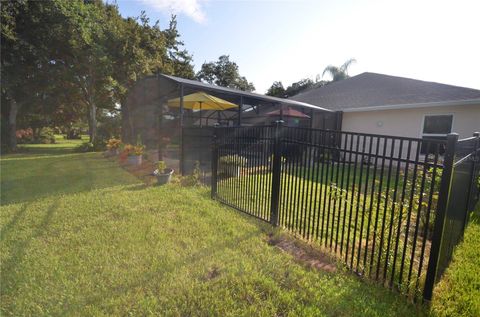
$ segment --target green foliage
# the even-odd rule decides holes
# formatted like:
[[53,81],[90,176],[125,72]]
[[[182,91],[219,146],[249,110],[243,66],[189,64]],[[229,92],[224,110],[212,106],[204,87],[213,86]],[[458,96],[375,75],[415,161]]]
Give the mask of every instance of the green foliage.
[[247,162],[247,158],[244,157],[236,154],[232,155],[220,156],[219,161],[220,164],[231,165],[239,166],[241,167],[246,166]]
[[328,82],[319,80],[314,81],[308,77],[297,82],[293,83],[285,89],[282,83],[275,81],[269,89],[268,89],[266,94],[272,96],[281,97],[281,98],[294,96],[302,92],[307,89],[319,87],[326,85]]
[[189,187],[196,186],[202,186],[201,177],[200,161],[195,161],[194,166],[194,170],[193,168],[192,174],[180,177],[180,184],[183,186]]
[[286,88],[284,88],[282,83],[277,81],[274,82],[271,87],[267,90],[266,94],[271,96],[282,97],[291,97],[296,95],[308,89],[322,87],[329,83],[329,81],[321,80],[321,77],[328,74],[332,77],[332,81],[336,81],[345,79],[349,77],[348,72],[348,68],[357,61],[354,59],[350,59],[339,67],[330,65],[325,68],[323,72],[322,76],[318,75],[315,81],[309,78],[306,78],[292,84]]
[[295,95],[301,92],[314,86],[314,81],[308,78],[306,78],[294,83],[286,88],[285,94],[290,97]]
[[81,130],[77,128],[71,128],[67,131],[66,135],[66,139],[73,140],[77,140],[81,139]]
[[267,90],[266,95],[283,98],[286,96],[286,91],[281,81],[275,81],[269,89]]
[[43,127],[45,128],[41,128],[35,141],[38,143],[48,144],[57,142],[56,141],[55,138],[54,130],[53,129],[48,127]]
[[159,161],[157,165],[158,170],[159,172],[163,172],[167,167],[165,162],[163,161]]
[[343,64],[339,67],[331,65],[327,66],[324,70],[322,74],[323,77],[326,73],[332,77],[332,81],[336,81],[343,80],[349,77],[348,73],[348,69],[352,64],[356,62],[356,60],[352,58],[348,60]]
[[80,153],[87,152],[93,152],[95,151],[93,143],[89,142],[84,142],[76,147],[75,151]]
[[240,75],[238,65],[230,60],[228,55],[223,55],[219,57],[218,61],[211,62],[207,62],[203,64],[200,71],[196,75],[197,79],[204,81],[208,83],[217,85],[219,86],[233,88],[245,91],[254,91],[255,89],[254,84],[249,82],[246,78]]
[[76,147],[75,151],[80,153],[87,152],[97,152],[104,151],[106,148],[106,143],[104,140],[96,139],[93,143],[91,142],[85,142],[81,144]]
[[480,316],[480,276],[479,272],[480,264],[480,202],[470,217],[470,221],[465,231],[463,240],[455,249],[452,262],[435,288],[432,303],[432,316],[443,317]]
[[[169,27],[161,31],[158,22],[152,25],[144,12],[136,19],[121,17],[117,6],[100,1],[64,0],[46,1],[7,1],[1,5],[2,33],[1,57],[2,85],[2,117],[6,122],[4,135],[10,136],[15,133],[17,121],[20,129],[30,127],[34,129],[47,125],[66,126],[82,119],[88,123],[92,143],[97,136],[97,120],[101,121],[97,137],[104,140],[119,135],[119,124],[105,119],[104,110],[114,111],[117,103],[123,104],[128,91],[138,78],[159,72],[193,78],[194,74],[191,55],[183,47],[177,27],[176,17],[172,16]],[[7,137],[2,142],[11,140]]]

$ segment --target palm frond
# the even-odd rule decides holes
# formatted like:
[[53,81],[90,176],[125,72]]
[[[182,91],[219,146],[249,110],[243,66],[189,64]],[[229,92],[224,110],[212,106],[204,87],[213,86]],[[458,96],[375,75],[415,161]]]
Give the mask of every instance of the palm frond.
[[352,58],[348,60],[343,64],[342,64],[340,68],[341,72],[347,74],[348,72],[348,68],[354,63],[356,63],[356,59]]
[[322,78],[326,73],[329,74],[333,79],[340,71],[341,70],[337,67],[332,65],[328,65],[324,70],[322,74]]

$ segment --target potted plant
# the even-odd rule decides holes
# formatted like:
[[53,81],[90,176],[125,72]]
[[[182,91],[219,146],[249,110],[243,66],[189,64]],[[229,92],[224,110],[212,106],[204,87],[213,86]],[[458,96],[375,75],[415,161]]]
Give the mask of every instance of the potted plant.
[[128,157],[130,151],[133,146],[129,144],[125,144],[121,143],[119,147],[119,153],[120,151],[118,158],[120,163],[124,163],[127,161]]
[[108,152],[108,156],[117,156],[119,153],[120,146],[121,144],[121,140],[113,138],[109,139],[106,146],[107,146]]
[[128,162],[130,165],[139,166],[142,164],[142,161],[144,150],[145,149],[143,145],[134,145],[136,146],[130,145],[126,145],[124,149],[127,153],[128,157]]
[[246,166],[248,160],[244,157],[239,155],[234,154],[236,155],[228,155],[220,157],[219,160],[220,173],[225,176],[229,177],[240,176],[241,170],[241,168]]
[[158,185],[161,185],[169,183],[174,172],[174,170],[170,168],[167,168],[165,162],[163,161],[159,161],[158,164],[158,168],[154,171],[154,175],[156,176]]

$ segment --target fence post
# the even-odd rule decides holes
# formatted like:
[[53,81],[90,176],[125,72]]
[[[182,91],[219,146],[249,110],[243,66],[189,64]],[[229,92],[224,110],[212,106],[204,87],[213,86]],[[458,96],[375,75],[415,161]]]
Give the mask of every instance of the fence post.
[[217,193],[217,186],[218,164],[218,138],[217,131],[218,131],[216,127],[214,127],[213,134],[212,147],[211,172],[212,173],[211,180],[211,198],[215,200]]
[[274,148],[273,162],[272,179],[271,204],[270,219],[270,223],[275,226],[278,226],[279,212],[280,189],[281,183],[281,166],[282,146],[281,142],[283,125],[283,120],[279,120],[275,122]]
[[437,276],[440,253],[444,230],[445,221],[450,197],[450,192],[452,181],[454,162],[457,140],[458,142],[458,133],[451,133],[447,135],[447,141],[444,159],[444,163],[438,201],[437,204],[437,212],[435,220],[432,242],[425,283],[423,297],[425,300],[430,301],[432,297],[434,284]]
[[469,211],[475,207],[472,195],[473,196],[475,192],[474,188],[475,188],[476,184],[475,183],[475,175],[477,167],[478,155],[478,150],[480,146],[480,132],[476,132],[472,134],[474,135],[472,136],[476,138],[473,149],[473,155],[471,161],[471,163],[472,161],[470,174],[471,176],[468,189],[467,202],[467,208],[470,210],[467,210],[464,225],[464,229],[469,219]]

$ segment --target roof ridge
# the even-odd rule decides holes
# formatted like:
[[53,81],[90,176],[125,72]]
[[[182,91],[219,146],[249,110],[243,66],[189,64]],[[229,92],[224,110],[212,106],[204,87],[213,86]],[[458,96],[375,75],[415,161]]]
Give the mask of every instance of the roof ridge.
[[417,79],[409,77],[405,77],[396,75],[392,75],[380,73],[372,72],[364,72],[357,75],[347,78],[348,79],[352,78],[366,74],[378,75],[386,77],[401,79],[432,84],[440,85],[458,88],[480,91],[480,89],[473,88],[462,86],[443,83],[440,82]]

